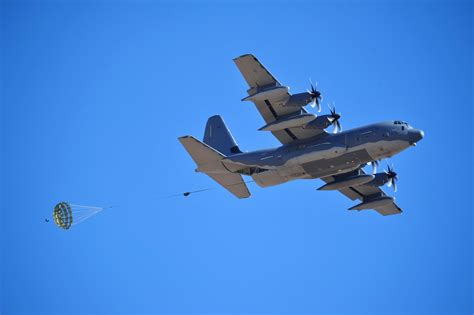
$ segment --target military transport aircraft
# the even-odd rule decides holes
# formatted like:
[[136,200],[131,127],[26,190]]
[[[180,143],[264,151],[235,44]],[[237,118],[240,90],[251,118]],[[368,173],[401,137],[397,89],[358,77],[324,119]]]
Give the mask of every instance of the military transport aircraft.
[[[413,128],[404,121],[386,121],[342,132],[339,120],[340,116],[332,106],[330,114],[317,116],[308,112],[304,107],[308,105],[317,106],[320,110],[321,94],[313,84],[307,92],[295,94],[289,94],[289,87],[282,85],[251,53],[233,59],[249,86],[248,95],[241,101],[253,101],[266,124],[258,130],[271,132],[282,143],[281,147],[250,152],[242,152],[235,141],[222,118],[218,115],[210,117],[206,126],[203,142],[191,136],[180,137],[179,140],[197,164],[197,172],[205,173],[233,194],[239,198],[246,198],[251,195],[241,175],[248,175],[261,187],[273,186],[297,179],[309,179],[320,178],[326,183],[318,190],[337,190],[352,200],[358,199],[362,201],[348,210],[355,210],[373,209],[383,215],[397,214],[403,212],[392,197],[387,195],[380,187],[386,184],[396,187],[397,175],[391,166],[384,172],[376,173],[378,161],[392,156],[416,144],[424,135],[423,131]],[[362,168],[368,164],[372,164],[373,170],[372,174],[366,173]],[[324,130],[334,125],[334,133],[329,133]]]

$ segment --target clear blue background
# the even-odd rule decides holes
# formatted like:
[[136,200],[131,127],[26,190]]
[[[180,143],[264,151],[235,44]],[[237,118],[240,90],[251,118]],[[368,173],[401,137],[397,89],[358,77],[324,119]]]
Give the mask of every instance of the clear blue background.
[[[472,87],[473,5],[467,2],[283,2],[243,3],[189,2],[178,4],[141,1],[133,3],[52,2],[48,3],[2,2],[1,193],[2,280],[1,314],[158,313],[444,313],[472,314]],[[388,119],[404,119],[427,134],[420,144],[391,159],[400,177],[397,200],[406,212],[399,216],[383,217],[374,212],[347,212],[353,203],[336,192],[315,192],[321,181],[297,181],[264,190],[250,183],[251,199],[239,200],[220,188],[186,198],[161,198],[172,193],[218,186],[204,175],[193,172],[195,165],[175,138],[189,133],[201,138],[207,117],[219,113],[224,117],[243,150],[251,150],[279,145],[270,134],[256,131],[264,123],[252,104],[239,102],[248,88],[231,59],[245,53],[255,53],[282,83],[289,85],[295,93],[307,89],[309,77],[318,82],[327,102],[335,100],[345,129]],[[43,220],[59,200],[92,205],[117,205],[66,232]]]

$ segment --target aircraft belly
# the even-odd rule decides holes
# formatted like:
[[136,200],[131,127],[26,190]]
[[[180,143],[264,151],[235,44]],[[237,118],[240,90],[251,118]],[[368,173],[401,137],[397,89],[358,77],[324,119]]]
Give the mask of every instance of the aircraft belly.
[[288,167],[281,167],[276,169],[276,170],[280,177],[288,181],[296,179],[312,178],[309,176],[301,165],[296,165],[298,166]]
[[322,143],[324,144],[319,144],[307,147],[312,149],[310,151],[297,154],[287,160],[284,165],[289,167],[299,165],[303,165],[303,164],[312,162],[316,160],[326,159],[338,157],[344,155],[347,150],[344,145],[327,143]]
[[255,183],[261,187],[265,187],[272,186],[284,183],[289,181],[279,175],[277,171],[273,170],[269,170],[259,173],[253,174],[252,177]]
[[366,148],[370,156],[374,159],[381,159],[392,156],[400,152],[409,147],[409,145],[406,141],[398,140],[392,140],[390,141],[379,141],[366,144]]
[[349,152],[337,157],[326,159],[321,159],[307,163],[302,164],[302,167],[307,174],[314,178],[323,177],[347,172],[353,170],[357,168],[362,164],[366,163],[372,159],[371,157],[365,149],[361,149],[355,151]]
[[300,165],[292,167],[287,167],[283,166],[276,169],[258,173],[252,175],[253,180],[260,186],[263,187],[273,186],[297,179],[310,178],[310,177]]

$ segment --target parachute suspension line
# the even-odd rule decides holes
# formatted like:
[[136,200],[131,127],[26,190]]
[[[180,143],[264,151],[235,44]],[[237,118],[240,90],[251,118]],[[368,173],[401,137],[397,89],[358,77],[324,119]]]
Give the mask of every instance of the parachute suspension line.
[[79,205],[73,204],[69,204],[70,206],[75,208],[78,209],[96,209],[101,210],[105,208],[101,207],[91,206]]
[[101,211],[102,210],[91,210],[93,211],[88,211],[74,212],[72,213],[76,216],[75,217],[77,223],[77,220],[84,217],[86,218],[91,216]]
[[72,225],[75,225],[80,223],[86,220],[97,213],[98,212],[93,212],[88,215],[84,215],[82,216],[76,217]]
[[70,228],[75,225],[84,221],[105,209],[111,208],[114,206],[104,207],[89,206],[81,205],[71,204],[67,202],[60,202],[54,207],[53,212],[53,219],[57,226],[61,228],[66,230]]

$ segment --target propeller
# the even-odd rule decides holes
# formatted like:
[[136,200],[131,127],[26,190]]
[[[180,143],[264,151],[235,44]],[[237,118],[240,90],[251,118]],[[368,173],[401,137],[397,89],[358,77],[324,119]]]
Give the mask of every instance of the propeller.
[[334,103],[331,107],[331,105],[328,105],[330,110],[330,117],[331,123],[334,127],[333,133],[337,133],[341,131],[342,129],[339,119],[341,118],[341,115],[337,113],[336,114],[336,109]]
[[393,186],[393,188],[395,192],[397,191],[397,187],[396,182],[398,179],[397,173],[394,171],[393,164],[391,168],[390,165],[387,165],[387,169],[385,172],[387,176],[388,180],[388,187]]
[[381,161],[378,160],[373,160],[375,161],[371,161],[371,162],[367,164],[370,165],[371,165],[372,169],[372,174],[376,174],[378,166],[379,166],[379,162]]
[[314,86],[310,78],[310,81],[311,89],[306,91],[310,94],[311,103],[310,104],[312,108],[318,107],[318,112],[322,111],[321,110],[320,102],[322,101],[322,96],[320,92],[320,91],[317,90],[317,81],[315,85]]

